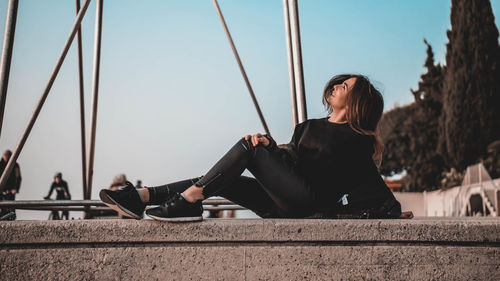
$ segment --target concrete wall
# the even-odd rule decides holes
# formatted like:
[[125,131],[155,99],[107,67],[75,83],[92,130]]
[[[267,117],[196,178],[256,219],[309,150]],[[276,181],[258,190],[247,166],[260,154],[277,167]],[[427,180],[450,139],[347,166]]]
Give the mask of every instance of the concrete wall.
[[49,221],[26,221],[0,222],[0,280],[7,280],[357,280],[500,280],[500,220],[489,218],[476,219],[352,220],[266,220],[258,219],[236,220],[213,219],[197,223],[174,224],[143,220]]
[[460,187],[455,187],[445,190],[438,190],[429,192],[425,192],[424,201],[426,216],[459,216],[459,212],[461,205],[459,201],[460,197],[458,196],[460,192]]
[[[394,192],[396,199],[401,203],[403,211],[413,211],[415,216],[442,217],[444,216],[449,217],[460,216],[459,211],[465,202],[463,202],[465,194],[460,195],[461,189],[460,185],[446,190],[435,190],[435,191],[419,193],[420,192]],[[500,209],[499,190],[500,192],[500,178],[490,181],[485,181],[482,184],[488,197],[497,210]]]
[[426,213],[424,203],[424,193],[418,192],[394,192],[394,195],[397,200],[401,203],[402,209],[404,211],[412,211],[415,216],[426,216]]

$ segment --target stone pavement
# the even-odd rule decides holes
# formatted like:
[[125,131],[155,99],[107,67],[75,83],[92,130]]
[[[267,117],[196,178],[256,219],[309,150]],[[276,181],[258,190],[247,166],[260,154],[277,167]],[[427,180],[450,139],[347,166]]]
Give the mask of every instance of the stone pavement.
[[168,223],[149,220],[86,220],[64,221],[26,221],[0,222],[0,280],[229,280],[500,280],[500,219],[494,218],[419,218],[411,220],[332,220],[248,219],[208,219],[198,223]]

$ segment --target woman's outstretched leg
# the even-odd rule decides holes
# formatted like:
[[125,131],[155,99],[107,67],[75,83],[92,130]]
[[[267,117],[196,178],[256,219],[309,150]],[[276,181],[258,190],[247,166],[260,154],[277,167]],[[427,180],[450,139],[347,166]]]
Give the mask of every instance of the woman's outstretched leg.
[[[147,205],[159,205],[163,203],[175,193],[181,193],[196,183],[201,177],[189,179],[175,182],[159,186],[147,187],[136,189],[131,186],[126,186],[122,189],[114,191],[106,190],[102,190],[100,194],[102,201],[121,214],[125,216],[137,218],[141,218]],[[254,212],[261,217],[274,217],[279,216],[277,209],[273,201],[262,188],[262,186],[253,178],[241,176],[221,190],[217,192],[214,196],[221,196]]]
[[[261,217],[274,217],[279,216],[278,208],[274,202],[264,190],[258,181],[254,178],[244,176],[240,176],[220,190],[216,192],[213,196],[219,196],[227,199],[254,212]],[[151,199],[146,203],[149,205],[159,205],[163,203],[174,193],[182,193],[201,179],[201,177],[199,177],[154,187],[149,187],[137,190],[147,193],[147,197]]]
[[[153,218],[170,221],[197,220],[202,219],[201,215],[203,211],[201,203],[202,199],[219,194],[233,201],[259,213],[269,215],[269,209],[278,210],[271,213],[295,217],[310,213],[313,196],[308,186],[302,178],[294,173],[292,168],[287,165],[275,154],[260,146],[254,147],[249,140],[240,140],[211,168],[207,174],[196,181],[184,181],[177,186],[178,190],[170,194],[173,184],[155,188],[147,189],[147,194],[142,194],[145,190],[137,192],[131,183],[121,190],[116,192],[101,190],[100,195],[102,202],[124,215],[138,219],[142,217],[146,204],[159,204],[166,200],[160,207],[147,210],[147,214]],[[232,189],[242,173],[247,168],[255,175],[256,181],[252,182],[253,191],[238,192]],[[249,192],[251,194],[258,193],[256,201],[266,197],[267,202],[262,208],[255,202],[252,196],[238,197],[240,193],[244,194]],[[260,184],[258,189],[256,183]],[[188,187],[191,183],[195,183]]]

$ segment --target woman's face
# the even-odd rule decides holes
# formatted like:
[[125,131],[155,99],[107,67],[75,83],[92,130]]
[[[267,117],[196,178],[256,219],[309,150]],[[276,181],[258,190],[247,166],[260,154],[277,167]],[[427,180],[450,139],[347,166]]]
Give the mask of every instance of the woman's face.
[[328,102],[332,108],[332,109],[337,110],[341,110],[346,108],[346,102],[348,93],[351,91],[354,86],[356,82],[357,77],[353,77],[344,81],[343,83],[335,85],[333,90],[329,98],[328,97]]

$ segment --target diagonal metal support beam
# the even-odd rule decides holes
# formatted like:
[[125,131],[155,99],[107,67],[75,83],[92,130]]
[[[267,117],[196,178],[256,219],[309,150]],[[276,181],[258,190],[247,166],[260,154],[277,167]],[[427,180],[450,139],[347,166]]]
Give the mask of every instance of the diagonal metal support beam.
[[8,84],[10,73],[10,69],[12,57],[16,23],[17,19],[18,5],[19,0],[9,0],[7,11],[4,38],[2,50],[2,54],[0,70],[0,133],[1,135],[1,131],[3,122],[4,112],[7,94]]
[[290,91],[291,97],[292,116],[293,128],[298,124],[297,101],[295,82],[295,73],[293,55],[293,51],[291,35],[290,13],[289,8],[289,4],[288,0],[283,0],[283,8],[285,25],[285,29],[287,52],[287,58],[289,74]]
[[248,78],[234,43],[231,36],[228,28],[220,8],[218,4],[217,0],[213,0],[214,5],[217,10],[218,15],[222,24],[227,37],[231,46],[232,50],[244,79],[247,87],[250,93],[252,100],[257,111],[258,115],[266,133],[270,135],[270,132],[266,123],[263,115]]
[[0,179],[0,190],[6,184],[8,177],[12,171],[22,149],[27,139],[38,116],[47,97],[56,78],[73,40],[81,23],[89,5],[92,0],[86,0],[84,5],[78,14],[71,29],[70,33],[65,43],[62,51],[59,57],[50,77],[35,109],[22,136],[9,160],[5,169]]
[[102,29],[103,4],[103,0],[97,0],[96,3],[95,28],[94,51],[93,79],[92,90],[92,94],[90,122],[89,143],[87,169],[87,188],[85,196],[85,199],[90,199],[91,195],[93,174],[93,169],[95,150],[96,128],[97,119],[98,101],[99,80],[100,70],[101,45]]
[[[77,33],[77,47],[78,63],[79,85],[79,94],[80,116],[81,139],[82,171],[82,181],[83,193],[84,199],[91,199],[89,198],[85,198],[85,194],[87,194],[87,186],[86,163],[86,150],[85,139],[86,135],[85,130],[85,126],[84,91],[84,84],[83,65],[82,44],[82,40],[81,27],[79,27]],[[75,0],[76,8],[76,15],[81,10],[80,0]]]

